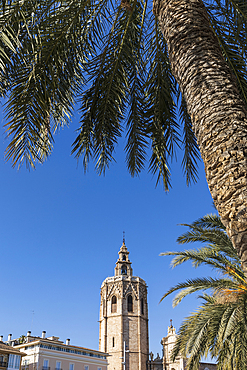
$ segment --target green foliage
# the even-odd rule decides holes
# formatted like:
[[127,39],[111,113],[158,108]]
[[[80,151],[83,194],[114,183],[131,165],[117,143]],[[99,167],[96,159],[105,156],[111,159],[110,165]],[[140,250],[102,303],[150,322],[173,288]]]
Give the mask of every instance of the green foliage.
[[177,241],[181,244],[199,242],[204,243],[202,247],[181,252],[166,252],[161,255],[174,255],[171,265],[175,267],[187,261],[191,261],[192,265],[196,268],[203,264],[212,267],[217,273],[218,277],[201,278],[191,279],[172,287],[161,299],[174,292],[178,292],[173,301],[174,306],[180,303],[183,298],[192,293],[202,291],[203,293],[198,297],[203,301],[198,309],[185,318],[179,329],[177,340],[172,355],[173,360],[180,353],[187,358],[186,370],[196,370],[202,357],[209,355],[217,360],[217,369],[227,370],[238,369],[247,369],[246,349],[247,345],[247,321],[246,317],[247,299],[247,283],[237,254],[225,232],[225,229],[219,217],[215,215],[208,215],[190,224],[185,224],[190,230],[180,236]]
[[18,339],[18,344],[22,344],[25,343],[26,339],[26,336],[25,335],[21,335]]
[[215,3],[209,3],[207,8],[212,27],[218,40],[227,63],[235,76],[239,91],[245,104],[247,103],[247,80],[246,71],[247,43],[246,39],[247,25],[247,9],[246,2],[241,0],[233,1],[224,0],[222,1],[217,0]]
[[[0,5],[0,96],[7,96],[6,109],[6,133],[10,140],[6,152],[6,159],[11,160],[14,166],[20,166],[25,162],[28,167],[35,167],[35,162],[43,162],[52,151],[56,131],[70,122],[76,100],[80,105],[80,125],[72,150],[78,161],[81,157],[86,171],[91,158],[99,174],[103,173],[114,159],[114,152],[120,137],[126,135],[125,153],[128,170],[132,176],[137,176],[147,163],[149,170],[164,186],[167,191],[170,186],[170,166],[178,147],[183,150],[182,168],[188,184],[197,178],[198,147],[192,130],[190,118],[171,71],[166,45],[157,21],[150,9],[151,5],[147,0],[119,0],[115,2],[108,0],[63,0],[59,2],[51,0],[3,0]],[[247,102],[246,67],[246,3],[240,0],[211,0],[205,2],[211,24],[218,39],[227,62],[235,75],[244,101]]]

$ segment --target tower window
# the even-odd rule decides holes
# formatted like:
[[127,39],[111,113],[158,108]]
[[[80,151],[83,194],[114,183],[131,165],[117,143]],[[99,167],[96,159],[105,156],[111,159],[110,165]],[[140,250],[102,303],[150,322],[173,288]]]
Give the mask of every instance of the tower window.
[[117,311],[117,300],[116,296],[113,296],[111,300],[111,311],[112,313],[116,313]]
[[133,312],[133,302],[132,295],[128,295],[127,300],[127,308],[128,312]]
[[112,341],[112,347],[115,347],[115,338],[113,336]]
[[125,261],[126,261],[126,255],[123,255],[123,256],[122,260]]
[[126,265],[123,265],[121,269],[121,274],[123,275],[127,275],[127,269]]
[[142,297],[141,300],[141,314],[144,315],[144,301]]

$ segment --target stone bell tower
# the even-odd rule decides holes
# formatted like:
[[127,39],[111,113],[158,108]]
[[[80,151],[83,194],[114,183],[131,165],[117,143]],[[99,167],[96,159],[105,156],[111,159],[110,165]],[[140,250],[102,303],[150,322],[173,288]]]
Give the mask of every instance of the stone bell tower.
[[108,358],[109,363],[108,370],[146,370],[149,353],[148,320],[147,286],[144,280],[139,277],[132,276],[133,272],[129,258],[129,253],[125,244],[125,239],[118,253],[119,257],[116,263],[115,272],[115,276],[106,278],[103,282],[101,288],[100,320],[99,337],[99,349],[110,354]]

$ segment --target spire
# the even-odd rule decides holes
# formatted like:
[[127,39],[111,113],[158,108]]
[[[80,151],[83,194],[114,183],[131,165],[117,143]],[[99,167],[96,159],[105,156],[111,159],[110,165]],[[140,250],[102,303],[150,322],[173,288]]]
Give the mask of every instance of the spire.
[[172,320],[171,318],[170,320],[170,326],[168,326],[168,336],[170,334],[171,335],[175,335],[176,331],[177,330],[173,327]]
[[131,263],[129,260],[129,256],[128,258],[129,253],[125,244],[125,232],[123,232],[123,242],[119,252],[118,251],[119,257],[116,263],[115,272],[115,276],[122,276],[120,275],[127,276],[132,276],[132,272]]

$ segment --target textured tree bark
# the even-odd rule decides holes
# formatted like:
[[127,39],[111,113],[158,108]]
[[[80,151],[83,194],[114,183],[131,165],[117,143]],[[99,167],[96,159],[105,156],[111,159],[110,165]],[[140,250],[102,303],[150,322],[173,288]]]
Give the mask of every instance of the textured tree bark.
[[158,18],[161,29],[168,45],[169,56],[173,73],[180,87],[182,93],[187,103],[187,108],[192,120],[193,127],[204,163],[208,185],[218,211],[230,237],[241,259],[243,268],[247,277],[247,115],[245,106],[238,92],[235,78],[224,60],[219,44],[210,26],[206,10],[201,0],[154,0],[153,11]]

